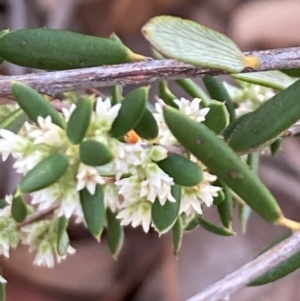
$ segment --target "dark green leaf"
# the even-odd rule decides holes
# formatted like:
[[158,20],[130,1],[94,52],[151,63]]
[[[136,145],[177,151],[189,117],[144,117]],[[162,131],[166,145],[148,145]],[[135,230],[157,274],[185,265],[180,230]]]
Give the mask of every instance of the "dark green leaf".
[[175,198],[176,202],[172,202],[168,201],[163,205],[162,206],[157,198],[152,206],[152,210],[151,212],[152,216],[152,219],[156,229],[158,230],[160,234],[166,233],[174,224],[178,216],[180,207],[181,195],[181,187],[177,185],[173,185],[171,188],[171,193],[174,198]]
[[103,227],[105,219],[105,215],[104,196],[103,192],[102,187],[98,184],[94,195],[90,194],[90,192],[86,189],[80,190],[80,199],[83,212],[86,223],[88,228],[93,236],[99,241],[100,241],[101,234],[103,230]]
[[181,215],[180,217],[179,215],[172,229],[172,233],[173,245],[174,254],[176,255],[178,254],[182,244],[183,232],[184,231],[183,226]]
[[13,200],[12,202],[11,213],[15,221],[19,223],[23,222],[27,216],[28,211],[27,208],[26,204],[24,202],[21,196],[16,196]]
[[124,232],[123,228],[120,223],[120,220],[116,218],[117,214],[112,212],[108,207],[106,214],[107,222],[107,239],[109,248],[112,254],[116,259],[123,245],[124,237]]
[[61,178],[66,172],[69,165],[69,159],[65,154],[56,153],[58,154],[53,154],[49,156],[41,161],[23,177],[20,184],[20,188],[23,193],[30,193],[44,188],[49,186],[53,184]]

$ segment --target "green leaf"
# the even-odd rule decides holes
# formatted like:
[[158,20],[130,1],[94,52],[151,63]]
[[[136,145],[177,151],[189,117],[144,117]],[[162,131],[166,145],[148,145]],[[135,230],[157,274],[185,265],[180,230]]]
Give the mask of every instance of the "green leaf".
[[191,161],[187,158],[175,153],[169,153],[167,158],[163,160],[156,162],[157,165],[174,180],[174,183],[183,186],[194,186],[198,184],[202,181],[203,177],[203,172],[199,165]]
[[233,233],[231,229],[220,227],[216,225],[211,223],[204,219],[199,215],[197,218],[198,223],[201,227],[209,232],[210,232],[217,235],[224,236],[230,236],[234,235],[234,231]]
[[237,152],[244,153],[271,143],[273,141],[283,132],[300,119],[300,104],[299,100],[300,88],[300,80],[299,80],[284,90],[281,91],[269,100],[262,104],[259,108],[247,115],[247,117],[240,121],[231,134],[228,140],[229,145]]
[[144,113],[141,119],[137,125],[135,126],[134,131],[141,137],[147,140],[151,140],[155,139],[158,135],[159,131],[158,125],[152,113],[146,108]]
[[212,99],[222,102],[224,102],[227,109],[230,117],[230,121],[234,120],[236,116],[235,111],[235,107],[233,102],[225,86],[221,80],[216,76],[207,76],[203,78],[203,80],[204,84]]
[[182,244],[183,233],[184,229],[183,228],[183,224],[181,216],[178,216],[178,217],[172,229],[173,250],[175,255],[177,255],[178,254]]
[[86,224],[92,235],[99,241],[102,233],[105,219],[105,215],[104,196],[102,188],[99,184],[97,184],[95,193],[93,195],[86,189],[79,191],[81,204]]
[[52,122],[57,125],[63,128],[64,126],[64,122],[62,118],[59,114],[43,96],[29,86],[17,82],[12,84],[12,91],[16,100],[24,112],[28,115],[30,119],[36,123],[39,116],[44,117],[51,116]]
[[245,234],[246,233],[248,221],[252,211],[250,207],[249,206],[245,204],[239,203],[239,221],[241,225],[242,232]]
[[154,48],[164,55],[182,61],[195,65],[204,67],[215,68],[235,73],[242,71],[246,67],[253,67],[257,64],[249,66],[244,60],[243,54],[234,42],[224,35],[192,21],[170,16],[160,16],[151,19],[143,28],[142,32],[145,37],[151,44]]
[[224,194],[224,198],[223,202],[219,203],[217,206],[218,212],[223,225],[227,228],[227,229],[232,230],[232,226],[233,208],[233,202],[232,197],[230,193],[229,188],[223,183],[220,185],[223,189]]
[[62,256],[66,255],[69,244],[69,237],[67,231],[68,224],[68,220],[65,216],[61,216],[58,220],[57,240],[57,251],[58,255]]
[[[251,281],[248,285],[249,286],[254,286],[263,285],[272,282],[284,277],[289,274],[300,268],[300,251],[298,251],[291,256],[281,262],[258,277]],[[265,252],[270,249],[270,248],[275,246],[283,240],[290,236],[291,236],[292,232],[287,232],[289,233],[286,233],[274,242],[264,250],[261,254]]]
[[80,158],[81,162],[87,165],[92,166],[99,166],[104,165],[108,163],[113,160],[113,155],[106,145],[102,143],[95,140],[84,140],[80,145],[79,151],[80,155]]
[[53,184],[61,178],[66,172],[69,165],[69,158],[65,155],[60,153],[56,153],[49,156],[41,161],[23,177],[20,184],[20,188],[21,192],[25,193],[29,193],[40,190]]
[[270,222],[274,222],[283,223],[284,219],[279,206],[274,198],[267,188],[263,184],[255,173],[248,168],[248,167],[226,143],[218,137],[202,123],[198,123],[175,109],[168,107],[164,107],[164,117],[167,124],[172,133],[182,145],[207,166],[211,173],[214,174],[246,202],[251,207],[266,220]]
[[275,156],[279,151],[281,147],[283,140],[284,139],[280,138],[276,139],[272,144],[271,142],[270,149],[272,156]]
[[198,226],[199,226],[198,221],[196,216],[195,218],[194,218],[184,227],[184,231],[190,231],[194,229]]
[[112,102],[111,100],[112,105],[115,105],[121,102],[123,99],[122,92],[123,94],[123,86],[121,85],[116,85],[112,87]]
[[90,124],[93,107],[94,97],[86,97],[80,101],[70,117],[67,126],[66,134],[71,143],[76,144],[77,144],[81,143],[85,136]]
[[117,117],[116,118],[113,123],[109,134],[113,137],[117,138],[121,137],[125,135],[137,125],[143,116],[146,108],[146,104],[148,99],[149,87],[141,87],[134,90],[127,94],[123,101]]
[[212,130],[217,134],[219,134],[226,128],[229,123],[229,116],[228,112],[224,103],[216,101],[213,100],[208,106],[210,109],[206,116],[205,115],[205,119],[203,122],[206,126]]
[[11,212],[12,216],[16,222],[20,223],[24,221],[26,219],[28,211],[27,207],[23,200],[21,196],[19,195],[14,198],[12,202]]
[[167,81],[160,81],[159,84],[159,95],[160,99],[162,99],[166,104],[171,106],[175,108],[179,108],[177,104],[173,101],[178,98],[169,90]]
[[281,72],[276,70],[259,72],[250,73],[232,74],[231,76],[239,80],[263,86],[268,87],[275,89],[282,90],[286,88],[295,82],[295,79],[292,78]]
[[116,218],[117,214],[112,212],[109,208],[108,208],[106,212],[107,224],[107,239],[109,248],[114,258],[117,258],[120,251],[123,245],[124,239],[124,232],[123,228],[120,223],[120,220]]
[[23,111],[22,109],[18,109],[11,113],[2,120],[1,119],[0,125],[0,129],[6,129],[12,132],[17,133],[18,133],[21,128],[25,122],[26,120],[27,122],[28,117]]
[[207,107],[210,102],[210,98],[209,97],[200,86],[193,81],[194,80],[189,79],[185,78],[187,79],[180,79],[176,80],[176,83],[193,98],[197,98],[201,99],[201,106]]
[[225,198],[225,193],[224,195],[223,188],[221,191],[220,189],[217,193],[219,194],[215,197],[213,197],[214,201],[213,202],[214,205],[218,205],[223,202]]
[[157,229],[160,234],[166,233],[167,232],[172,228],[175,223],[179,213],[181,197],[181,187],[177,185],[173,185],[171,188],[171,193],[174,198],[175,198],[176,202],[172,202],[168,201],[163,205],[161,205],[158,199],[156,199],[152,206],[152,212],[151,210],[152,219],[156,229]]
[[132,52],[120,42],[109,39],[90,36],[72,32],[45,28],[36,28],[34,29],[24,29],[13,31],[1,37],[0,42],[0,57],[10,62],[21,66],[49,70],[61,70],[83,68],[105,65],[119,64],[128,62],[143,61],[145,57]]
[[295,77],[300,77],[300,68],[291,68],[293,69],[289,69],[279,70],[282,72],[288,75],[288,76]]

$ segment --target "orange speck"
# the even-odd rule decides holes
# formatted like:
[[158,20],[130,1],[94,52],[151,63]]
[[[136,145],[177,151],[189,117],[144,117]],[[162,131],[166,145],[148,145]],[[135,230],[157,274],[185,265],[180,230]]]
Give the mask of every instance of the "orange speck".
[[134,130],[130,130],[132,131],[129,131],[125,137],[125,141],[128,143],[134,144],[138,142],[139,138],[140,138]]

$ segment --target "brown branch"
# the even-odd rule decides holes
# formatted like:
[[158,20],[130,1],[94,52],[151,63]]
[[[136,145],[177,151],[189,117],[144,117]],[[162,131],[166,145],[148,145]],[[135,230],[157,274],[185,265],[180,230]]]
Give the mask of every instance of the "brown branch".
[[60,207],[60,204],[55,204],[50,207],[44,210],[38,211],[27,217],[23,222],[18,225],[18,229],[19,229],[25,226],[41,220],[43,219],[54,212],[54,211]]
[[[165,79],[172,80],[182,78],[192,78],[210,75],[224,74],[226,72],[223,71],[197,67],[173,60],[147,60],[147,61],[136,63],[81,69],[51,72],[8,77],[4,76],[0,77],[0,96],[11,95],[11,82],[16,81],[28,84],[40,92],[53,96],[61,92],[87,88],[97,88],[105,86],[110,86],[118,84],[124,85],[135,84],[149,83]],[[254,55],[259,57],[261,64],[255,71],[262,71],[300,67],[300,47],[286,48],[245,53],[245,55]],[[252,70],[245,70],[242,72],[248,72]]]
[[292,255],[296,252],[300,250],[300,231],[297,231],[290,237],[253,260],[234,272],[230,274],[220,281],[214,284],[208,288],[196,295],[186,300],[187,301],[216,301],[227,300],[231,295],[233,293],[243,286],[250,282],[252,280],[266,271],[280,263]]

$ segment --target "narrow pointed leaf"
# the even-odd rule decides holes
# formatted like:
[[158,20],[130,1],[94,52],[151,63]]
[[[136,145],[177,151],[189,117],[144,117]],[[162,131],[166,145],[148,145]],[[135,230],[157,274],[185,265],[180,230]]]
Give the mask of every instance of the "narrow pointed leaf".
[[233,233],[231,229],[220,227],[216,225],[211,223],[204,219],[200,216],[198,216],[197,219],[198,223],[201,227],[209,232],[210,232],[217,235],[224,236],[230,236],[234,235],[234,231]]
[[86,97],[80,101],[76,108],[73,112],[69,119],[66,132],[67,136],[71,143],[76,144],[77,144],[81,143],[84,138],[89,127],[93,108],[93,102],[94,98],[92,97]]
[[149,87],[141,87],[134,90],[127,94],[123,101],[117,117],[116,118],[113,123],[110,131],[110,135],[117,138],[121,137],[125,135],[137,125],[143,116],[146,108],[146,104],[148,99]]
[[22,109],[18,109],[16,110],[4,118],[0,123],[0,129],[6,129],[15,133],[18,133],[21,128],[25,122],[28,118],[28,116],[24,113]]
[[172,202],[168,201],[163,205],[160,204],[159,200],[156,199],[153,205],[152,206],[152,211],[151,211],[153,223],[160,234],[166,233],[174,224],[175,223],[179,213],[181,197],[181,187],[177,185],[173,185],[171,188],[171,192],[176,201],[177,202]]
[[228,139],[229,144],[236,152],[246,152],[263,146],[272,142],[283,132],[299,120],[300,116],[300,103],[299,99],[300,91],[300,79],[293,84],[284,90],[283,90],[261,105],[259,108],[247,115],[247,117],[240,121]]
[[197,23],[189,20],[185,20],[177,17],[165,16],[160,16],[151,19],[143,28],[142,32],[145,37],[151,44],[154,48],[164,55],[181,61],[200,66],[220,69],[235,73],[242,71],[246,66],[254,68],[258,65],[257,59],[249,65],[245,60],[243,54],[234,42],[224,35]]
[[270,146],[270,149],[272,156],[275,156],[279,151],[281,147],[283,140],[282,138],[280,138],[276,139]]
[[294,79],[285,74],[281,72],[276,70],[259,72],[250,73],[232,74],[231,76],[239,80],[271,88],[281,90],[286,88],[295,82],[296,79]]
[[122,92],[123,94],[123,86],[121,85],[116,85],[112,87],[112,105],[114,105],[120,103],[123,99]]
[[[255,279],[251,281],[248,285],[249,286],[256,286],[263,285],[268,283],[273,282],[286,276],[291,273],[300,268],[300,251],[296,252],[291,256],[284,260]],[[264,253],[265,252],[271,248],[275,246],[285,239],[289,237],[293,233],[289,232],[283,235],[277,239],[262,252],[260,254]]]
[[201,99],[201,105],[205,107],[210,103],[210,98],[201,87],[192,80],[190,79],[179,79],[175,81],[178,85],[192,97]]
[[19,195],[14,198],[12,202],[11,213],[15,221],[19,223],[23,222],[27,216],[28,211],[27,208],[27,207],[23,200],[21,196]]
[[218,76],[207,76],[203,78],[203,81],[208,92],[212,99],[222,102],[224,102],[227,109],[230,117],[230,121],[234,120],[236,116],[235,111],[235,107],[233,102],[225,86]]
[[199,226],[199,224],[196,216],[195,218],[194,218],[184,227],[184,231],[190,231],[194,229]]
[[141,119],[137,125],[135,126],[134,131],[141,137],[147,140],[151,140],[156,138],[158,136],[159,130],[156,120],[151,112],[146,108],[144,113]]
[[223,189],[219,191],[218,190],[218,194],[217,196],[212,199],[214,199],[213,203],[214,205],[218,205],[223,202],[225,198],[225,193],[224,195]]
[[233,208],[233,202],[232,197],[230,193],[229,189],[225,184],[221,184],[222,188],[223,186],[224,198],[223,202],[219,203],[217,206],[218,212],[223,225],[227,228],[227,229],[232,230],[232,226]]
[[293,68],[291,69],[287,69],[279,70],[282,72],[288,75],[289,76],[294,77],[298,77],[299,79],[300,75],[300,68]]
[[84,140],[80,145],[79,151],[80,155],[80,158],[81,162],[87,165],[92,166],[100,166],[108,163],[113,160],[113,155],[106,145],[102,143],[95,140]]
[[221,133],[227,126],[229,123],[229,116],[228,112],[224,103],[216,101],[212,101],[208,106],[210,109],[206,116],[205,115],[205,119],[203,122],[206,126],[212,130],[217,134]]
[[68,247],[69,247],[69,237],[67,231],[68,224],[68,220],[65,216],[61,216],[58,220],[57,240],[57,249],[58,255],[62,256],[66,255]]
[[249,206],[245,204],[239,203],[239,221],[241,225],[242,232],[245,234],[246,233],[248,221],[252,211],[250,207]]
[[168,87],[168,85],[167,81],[162,81],[160,82],[159,83],[159,95],[160,99],[162,99],[166,104],[171,106],[175,108],[178,108],[178,105],[173,100],[178,98],[172,93]]
[[87,189],[80,190],[80,199],[83,212],[86,224],[92,235],[100,242],[101,232],[102,234],[105,219],[105,215],[104,196],[102,188],[99,184],[97,184],[95,193],[91,194]]
[[124,239],[124,232],[123,228],[120,223],[120,220],[116,218],[117,213],[113,213],[108,207],[106,214],[107,222],[107,239],[109,248],[112,254],[116,259],[123,245]]
[[169,128],[178,141],[202,162],[208,167],[212,174],[216,175],[251,207],[266,220],[270,222],[283,222],[283,217],[279,206],[274,198],[267,188],[262,183],[255,173],[248,168],[248,167],[226,143],[215,135],[215,133],[208,129],[205,125],[196,122],[175,109],[168,107],[164,107],[164,118]]
[[41,161],[22,178],[20,185],[20,190],[24,193],[29,193],[40,190],[53,184],[61,178],[66,172],[69,165],[69,160],[67,156],[63,154],[57,153],[58,154],[53,154],[49,156]]
[[179,215],[172,229],[173,250],[175,255],[177,255],[179,252],[182,244],[183,232],[184,232],[182,219]]
[[203,177],[203,172],[199,165],[191,161],[187,158],[175,153],[169,153],[168,157],[161,161],[156,162],[157,165],[174,180],[174,183],[183,186],[194,186],[198,184],[202,181]]
[[52,122],[60,127],[64,127],[64,123],[62,118],[59,114],[43,96],[29,86],[19,83],[14,83],[12,86],[12,91],[14,95],[16,100],[24,112],[28,115],[30,119],[36,123],[38,116],[44,117],[51,116]]
[[43,28],[36,28],[34,29],[23,29],[10,32],[1,37],[0,42],[0,57],[10,62],[21,66],[49,70],[61,70],[92,67],[96,66],[117,64],[144,60],[145,57],[132,52],[120,42],[109,39],[85,35],[73,32]]

